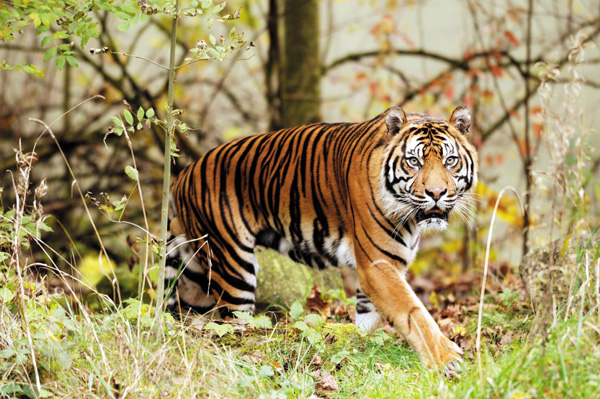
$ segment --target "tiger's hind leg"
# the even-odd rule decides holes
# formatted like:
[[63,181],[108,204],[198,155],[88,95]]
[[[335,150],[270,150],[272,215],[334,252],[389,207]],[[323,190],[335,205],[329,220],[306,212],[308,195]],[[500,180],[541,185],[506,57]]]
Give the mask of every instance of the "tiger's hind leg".
[[358,287],[357,290],[357,300],[355,324],[356,326],[361,328],[367,332],[372,332],[383,325],[383,320],[381,316],[369,299]]
[[[254,312],[255,306],[256,275],[258,271],[258,263],[254,254],[255,236],[244,227],[228,224],[229,220],[222,220],[224,226],[218,230],[213,222],[197,223],[191,231],[196,239],[188,242],[181,222],[176,215],[170,221],[169,227],[172,237],[168,245],[166,280],[168,308],[173,311],[192,310],[199,313],[206,313],[217,308],[223,318],[232,318],[234,311]],[[172,206],[172,216],[177,214],[174,206]]]
[[211,246],[213,256],[212,267],[210,271],[210,290],[216,301],[215,305],[224,319],[234,318],[233,312],[240,311],[255,313],[255,295],[257,279],[258,263],[254,253],[249,250],[250,246],[234,246],[225,244],[214,239]]
[[204,314],[213,310],[216,304],[215,298],[210,292],[209,287],[210,283],[206,271],[211,267],[206,263],[210,261],[206,242],[189,242],[185,235],[180,234],[178,222],[176,218],[170,221],[169,230],[171,234],[168,241],[165,277],[165,286],[167,309],[175,313],[183,313],[187,310],[191,310],[197,313]]
[[256,274],[258,270],[258,263],[253,253],[235,253],[231,255],[223,250],[223,246],[213,240],[214,244],[210,248],[207,242],[195,245],[186,242],[185,236],[179,236],[170,241],[168,248],[167,264],[165,278],[165,284],[167,295],[167,308],[172,311],[182,313],[188,310],[204,314],[216,309],[223,319],[229,319],[234,317],[233,311],[242,311],[254,313],[255,307]]

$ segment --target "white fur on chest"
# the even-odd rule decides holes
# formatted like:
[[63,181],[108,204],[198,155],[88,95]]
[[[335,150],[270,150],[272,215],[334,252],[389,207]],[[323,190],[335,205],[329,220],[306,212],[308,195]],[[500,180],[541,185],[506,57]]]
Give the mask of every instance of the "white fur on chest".
[[357,266],[352,243],[348,237],[343,237],[335,252],[335,255],[338,260],[340,265],[346,267],[350,267],[355,269]]
[[418,251],[419,243],[420,233],[418,225],[415,225],[412,231],[412,234],[406,230],[403,239],[406,245],[406,254],[407,266],[411,264],[414,260],[416,256]]

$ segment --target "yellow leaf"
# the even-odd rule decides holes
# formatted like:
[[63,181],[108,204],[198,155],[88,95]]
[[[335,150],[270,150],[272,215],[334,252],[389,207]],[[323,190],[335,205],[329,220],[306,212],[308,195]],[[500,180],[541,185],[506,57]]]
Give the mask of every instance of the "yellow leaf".
[[454,327],[451,334],[453,337],[458,336],[464,336],[466,335],[468,331],[467,330],[464,326],[459,325],[455,327]]
[[561,250],[560,255],[561,256],[563,256],[567,249],[571,238],[571,234],[569,233]]
[[105,257],[97,256],[88,253],[83,259],[78,269],[84,278],[83,281],[91,284],[94,286],[100,282],[105,276],[112,280],[111,276],[114,271],[111,261]]
[[415,275],[418,275],[430,269],[433,264],[434,266],[438,257],[438,250],[430,250],[428,251],[422,251],[415,260],[411,263],[410,268]]
[[[518,202],[514,196],[509,193],[509,194],[503,196],[498,206],[497,216],[504,221],[516,226],[523,226],[523,220],[521,210]],[[493,211],[495,205],[499,194],[483,183],[479,183],[476,188],[476,192],[482,199],[482,204],[487,207],[490,212]]]
[[37,13],[32,13],[27,16],[33,21],[35,27],[39,27],[41,23],[40,15]]
[[36,291],[36,287],[35,284],[28,282],[24,282],[23,285],[24,289],[29,291],[34,292]]
[[155,298],[156,300],[156,291],[152,288],[148,288],[146,292],[150,299],[154,300]]
[[442,251],[445,253],[456,253],[462,250],[463,246],[463,242],[462,239],[456,239],[458,240],[453,240],[447,241],[442,244]]
[[439,305],[439,297],[435,291],[432,291],[429,297],[430,302],[431,302],[434,307],[438,307]]

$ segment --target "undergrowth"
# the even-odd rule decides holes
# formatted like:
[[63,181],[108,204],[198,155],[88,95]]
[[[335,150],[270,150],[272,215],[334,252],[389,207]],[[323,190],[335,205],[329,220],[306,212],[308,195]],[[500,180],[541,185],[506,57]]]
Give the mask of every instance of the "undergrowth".
[[[0,392],[3,397],[77,397],[84,398],[207,397],[214,398],[237,397],[287,398],[332,397],[346,398],[363,397],[380,398],[395,397],[418,398],[443,397],[470,398],[524,398],[547,397],[591,398],[600,396],[600,336],[596,317],[592,314],[558,323],[549,329],[547,339],[517,340],[502,344],[490,337],[483,346],[484,382],[480,381],[475,361],[466,358],[460,379],[448,380],[437,372],[425,369],[414,352],[400,338],[380,329],[368,335],[349,324],[325,323],[319,314],[304,314],[302,306],[296,303],[285,318],[272,325],[271,317],[242,315],[245,321],[231,324],[210,322],[198,316],[183,320],[165,319],[165,341],[155,340],[151,332],[152,316],[146,307],[142,315],[140,336],[135,335],[139,305],[133,300],[126,307],[110,312],[84,315],[61,295],[34,291],[40,285],[31,284],[25,311],[33,341],[41,383],[41,391],[36,389],[29,345],[15,312],[17,307],[3,301],[0,361]],[[523,332],[522,314],[518,317],[506,317],[501,321],[504,331]],[[491,313],[486,319],[489,326],[500,325]]]

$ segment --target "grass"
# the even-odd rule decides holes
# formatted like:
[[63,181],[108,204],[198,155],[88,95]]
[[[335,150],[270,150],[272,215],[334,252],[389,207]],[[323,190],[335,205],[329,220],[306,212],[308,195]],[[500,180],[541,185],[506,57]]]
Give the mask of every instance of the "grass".
[[[268,317],[260,316],[229,326],[226,331],[210,328],[204,319],[196,317],[181,321],[165,316],[165,340],[156,339],[151,328],[153,320],[149,307],[144,305],[139,319],[139,303],[131,300],[127,307],[90,314],[62,295],[45,293],[42,286],[28,283],[27,313],[42,390],[37,392],[28,342],[14,313],[17,307],[4,300],[2,308],[0,367],[0,397],[11,397],[145,398],[150,397],[185,398],[300,398],[321,397],[344,398],[530,398],[541,397],[570,398],[600,398],[600,332],[596,312],[574,319],[559,322],[549,329],[547,337],[524,339],[531,317],[522,309],[503,314],[510,307],[500,307],[483,313],[484,338],[482,364],[485,378],[481,382],[472,351],[468,353],[460,379],[450,380],[422,366],[415,353],[400,339],[381,330],[367,336],[349,324],[324,323],[320,316],[303,314],[297,307],[273,325]],[[484,333],[497,327],[505,334],[509,332],[519,338],[503,344],[497,335]],[[476,325],[476,316],[471,314],[466,328],[472,344]]]

